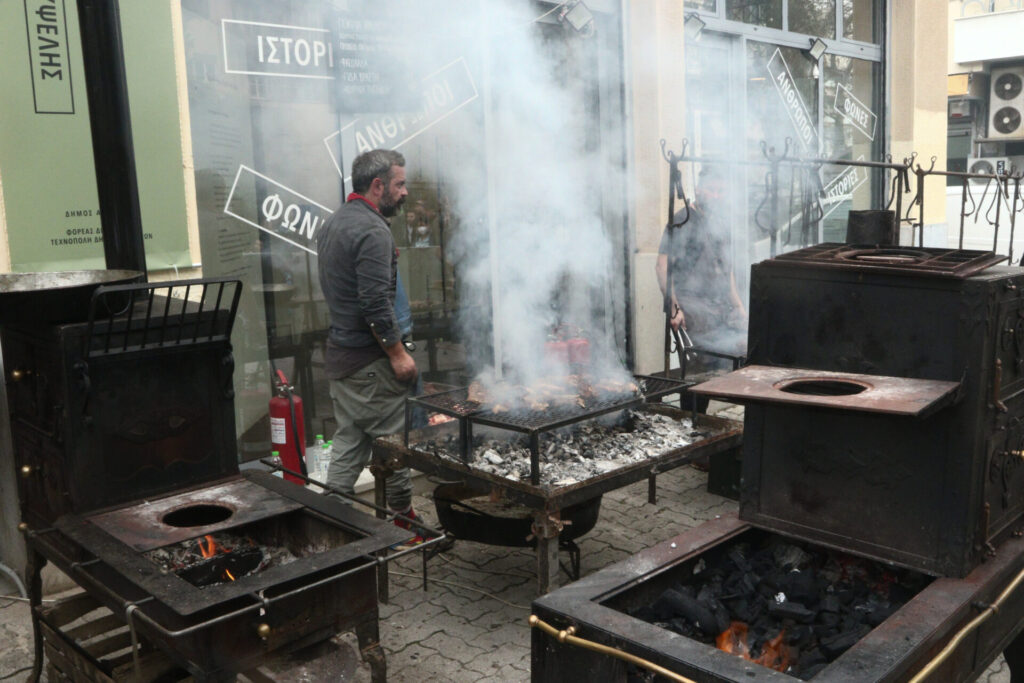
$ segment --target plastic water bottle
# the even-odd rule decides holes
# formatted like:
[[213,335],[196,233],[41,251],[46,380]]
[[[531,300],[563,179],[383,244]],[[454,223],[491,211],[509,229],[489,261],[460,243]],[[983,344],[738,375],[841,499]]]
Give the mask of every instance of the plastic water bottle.
[[[271,461],[279,466],[281,463],[279,452],[275,450],[271,454]],[[273,474],[278,477],[283,478],[284,474],[282,470],[276,469]]]
[[315,446],[311,449],[307,449],[307,473],[310,478],[318,478],[320,468],[319,463],[324,448],[326,444],[322,434],[316,434]]
[[319,466],[319,471],[323,481],[326,481],[329,466],[333,455],[332,447],[333,441],[329,439],[324,445],[321,454]]

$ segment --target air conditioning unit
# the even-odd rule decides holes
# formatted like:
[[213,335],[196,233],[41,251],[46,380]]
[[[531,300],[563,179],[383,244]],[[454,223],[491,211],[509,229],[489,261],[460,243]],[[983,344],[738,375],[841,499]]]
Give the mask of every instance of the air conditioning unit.
[[1003,156],[1001,157],[986,157],[982,158],[968,157],[967,164],[967,172],[981,174],[993,174],[1002,175],[1008,173],[1011,167],[1012,160],[1008,157]]
[[990,82],[988,139],[1024,139],[1024,65],[992,69]]

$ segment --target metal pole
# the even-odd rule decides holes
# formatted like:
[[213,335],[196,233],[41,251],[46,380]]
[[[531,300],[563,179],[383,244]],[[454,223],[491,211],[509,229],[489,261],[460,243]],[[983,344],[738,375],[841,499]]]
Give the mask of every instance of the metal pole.
[[923,233],[925,224],[924,185],[924,179],[925,173],[918,167],[917,174],[917,198],[919,209],[919,223],[918,246],[923,249]]
[[[482,79],[483,118],[485,138],[486,190],[489,245],[489,260],[491,275],[491,286],[490,290],[493,356],[493,370],[495,379],[501,379],[503,375],[502,323],[502,313],[500,285],[500,262],[498,244],[496,169],[495,157],[497,148],[495,127],[490,117],[494,106],[492,84],[493,77],[490,51],[495,46],[489,41],[482,41],[477,48],[484,51],[483,58],[484,67]],[[494,29],[490,25],[491,18],[485,2],[480,2],[479,7],[483,15],[485,29],[481,35],[486,35]]]
[[108,269],[140,270],[145,276],[146,266],[122,40],[118,0],[77,0],[88,105],[106,265]]

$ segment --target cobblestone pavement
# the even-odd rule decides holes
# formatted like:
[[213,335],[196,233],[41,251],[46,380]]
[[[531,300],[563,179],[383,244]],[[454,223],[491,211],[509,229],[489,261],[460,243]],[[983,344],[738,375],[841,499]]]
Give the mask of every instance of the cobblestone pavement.
[[[387,654],[388,681],[418,683],[425,681],[528,681],[530,662],[530,636],[527,619],[536,588],[534,552],[461,541],[429,563],[427,591],[423,591],[420,556],[413,555],[391,564],[390,603],[381,607],[381,640]],[[683,467],[658,477],[658,503],[648,505],[646,481],[604,495],[597,527],[577,541],[582,551],[582,574],[590,573],[712,518],[736,510],[735,502],[705,492],[707,475],[691,467]],[[348,633],[270,665],[283,681],[370,681],[369,668],[359,660],[355,638]],[[0,681],[10,672],[30,664],[31,638],[27,607],[19,601],[0,611]],[[421,476],[417,480],[414,504],[430,523],[435,521],[432,501],[428,497],[433,484]],[[978,680],[993,683],[1009,683],[1009,674],[1001,658]],[[10,680],[24,680],[20,674]]]

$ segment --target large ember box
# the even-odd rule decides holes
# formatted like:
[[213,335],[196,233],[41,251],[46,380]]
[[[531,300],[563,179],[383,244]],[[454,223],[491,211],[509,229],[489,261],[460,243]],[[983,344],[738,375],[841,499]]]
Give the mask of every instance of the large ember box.
[[[228,310],[229,292],[218,298],[212,293],[201,312],[193,301],[185,311],[181,300],[142,298],[126,316],[59,325],[22,324],[0,327],[5,366],[10,380],[7,386],[15,462],[21,473],[19,492],[24,520],[40,526],[68,513],[78,513],[163,494],[184,487],[211,481],[237,472],[232,376],[234,367],[229,337],[233,312]],[[112,295],[99,301],[114,300],[123,307],[125,301]],[[156,309],[161,315],[146,317]]]
[[[731,398],[746,404],[741,518],[756,525],[939,575],[963,577],[1016,527],[1024,507],[1024,269],[995,266],[966,278],[872,268],[821,267],[782,257],[753,266],[748,361],[773,377],[757,377],[761,389],[745,386]],[[892,396],[926,401],[916,382],[943,383],[926,409],[902,411],[879,399],[879,383],[886,384]],[[707,384],[693,391],[727,396]]]
[[[558,630],[574,627],[573,636],[616,649],[697,681],[904,681],[925,666],[977,613],[977,604],[990,604],[1024,565],[1024,542],[1015,538],[1003,544],[995,557],[964,579],[932,579],[920,573],[857,557],[746,525],[732,515],[705,524],[535,600],[532,613]],[[532,681],[588,680],[611,681],[643,680],[636,665],[535,629],[532,635]],[[1011,594],[1000,610],[964,639],[950,657],[935,669],[928,681],[974,681],[1021,629],[1018,610],[1024,605],[1023,591]],[[747,659],[736,652],[750,647]]]

